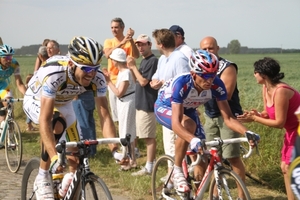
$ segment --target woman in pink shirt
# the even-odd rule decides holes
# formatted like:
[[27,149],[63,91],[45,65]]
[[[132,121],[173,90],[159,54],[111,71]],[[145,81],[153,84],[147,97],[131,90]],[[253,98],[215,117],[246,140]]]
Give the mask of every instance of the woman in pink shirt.
[[284,77],[284,73],[280,72],[280,66],[278,62],[271,58],[266,57],[260,60],[259,60],[254,63],[254,75],[258,84],[262,84],[264,107],[264,109],[261,113],[254,109],[247,111],[242,115],[238,116],[238,119],[243,122],[247,122],[254,121],[270,127],[279,128],[285,128],[286,132],[285,131],[283,146],[281,152],[281,168],[284,178],[288,200],[295,199],[290,186],[290,181],[287,174],[289,165],[290,165],[293,147],[296,139],[297,133],[298,121],[295,112],[300,105],[300,93],[287,84],[281,81]]

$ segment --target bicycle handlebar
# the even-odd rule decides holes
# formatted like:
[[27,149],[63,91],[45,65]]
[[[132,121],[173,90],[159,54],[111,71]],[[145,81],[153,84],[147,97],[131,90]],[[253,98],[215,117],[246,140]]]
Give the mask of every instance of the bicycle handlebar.
[[253,151],[253,149],[250,145],[250,143],[249,143],[247,138],[245,137],[241,137],[243,138],[237,138],[227,139],[223,140],[219,138],[215,138],[213,141],[205,142],[205,145],[208,146],[214,147],[215,146],[220,146],[224,144],[229,144],[238,143],[247,142],[249,146],[248,151],[248,153],[244,155],[243,154],[243,158],[249,158]]
[[[257,141],[255,141],[255,138],[251,137],[251,139],[248,133],[247,132],[245,137],[238,138],[226,139],[222,140],[221,138],[214,138],[214,140],[210,141],[201,140],[206,144],[201,146],[207,146],[214,147],[221,146],[224,144],[229,144],[238,143],[247,142],[249,146],[247,153],[244,155],[243,156],[244,159],[246,159],[250,157],[253,151],[253,149],[248,141],[251,140],[253,140],[255,144],[257,154],[259,155],[258,147],[257,145]],[[200,154],[198,152],[196,161],[195,161],[191,163],[191,166],[197,165],[199,163],[202,158]],[[205,154],[209,154],[209,151],[205,149],[204,150]]]
[[[130,145],[130,141],[131,135],[127,133],[125,138],[101,138],[94,140],[89,140],[75,141],[67,142],[63,141],[58,143],[56,146],[57,153],[58,157],[58,163],[63,166],[66,164],[65,159],[66,152],[66,148],[70,147],[74,147],[83,148],[87,146],[93,145],[104,144],[120,143],[123,146],[128,146]],[[123,157],[124,159],[127,155],[127,151],[126,148],[121,148]]]
[[23,98],[3,98],[5,99],[0,99],[1,102],[7,102],[11,103],[14,102],[18,102],[23,101]]

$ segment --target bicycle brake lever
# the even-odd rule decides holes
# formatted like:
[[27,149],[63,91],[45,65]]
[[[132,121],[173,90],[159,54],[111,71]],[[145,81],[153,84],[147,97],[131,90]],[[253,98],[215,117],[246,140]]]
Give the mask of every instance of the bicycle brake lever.
[[125,138],[121,138],[120,143],[121,141],[122,146],[129,146],[131,137],[131,134],[128,133],[128,135],[127,133]]
[[58,156],[58,162],[61,166],[65,167],[66,165],[65,155],[66,155],[65,151],[66,147],[66,143],[65,141],[61,141],[61,142],[57,144],[55,148],[56,148]]

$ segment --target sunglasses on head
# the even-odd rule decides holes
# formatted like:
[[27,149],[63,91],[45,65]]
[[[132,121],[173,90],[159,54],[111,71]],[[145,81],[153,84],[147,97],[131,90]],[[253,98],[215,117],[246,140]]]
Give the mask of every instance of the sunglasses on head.
[[100,68],[100,65],[92,66],[85,65],[79,64],[74,61],[71,59],[70,59],[73,63],[74,64],[80,68],[80,69],[86,73],[88,73],[96,71]]
[[1,56],[1,58],[4,58],[6,60],[12,60],[13,56],[12,55],[9,55],[5,56]]
[[210,79],[211,78],[215,78],[216,74],[214,73],[201,73],[203,74],[198,74],[200,77],[206,80]]

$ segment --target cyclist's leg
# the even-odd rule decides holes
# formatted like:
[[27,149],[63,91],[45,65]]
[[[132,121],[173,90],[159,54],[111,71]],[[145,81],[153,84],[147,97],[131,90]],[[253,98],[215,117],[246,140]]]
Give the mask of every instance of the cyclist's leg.
[[[72,103],[69,103],[65,105],[57,108],[66,121],[66,129],[60,138],[59,141],[61,141],[63,140],[67,142],[72,141],[80,141],[81,138],[82,140],[82,134],[79,123],[77,123],[76,116],[74,112]],[[74,173],[76,171],[77,165],[77,157],[73,156],[69,156],[67,157],[69,166],[69,170]],[[71,151],[75,151],[78,149],[76,148],[72,149],[69,148],[66,150]]]
[[[34,184],[34,190],[36,194],[36,198],[38,199],[49,198],[54,198],[53,190],[52,185],[52,178],[50,175],[49,171],[50,161],[48,153],[44,150],[44,146],[42,143],[41,148],[41,156],[39,168],[38,173],[35,179]],[[35,100],[30,96],[24,96],[23,105],[23,109],[26,114],[34,123],[39,124],[40,102]]]
[[[174,165],[173,178],[175,189],[176,187],[179,192],[188,192],[191,190],[190,189],[184,177],[182,167],[182,160],[184,159],[189,143],[185,140],[180,137],[177,137],[175,143],[175,158]],[[188,116],[184,113],[181,123],[184,128],[189,132],[191,133],[195,133],[197,128],[197,126],[195,122],[192,118]]]
[[[174,185],[178,192],[188,192],[190,189],[184,176],[182,168],[182,161],[184,158],[187,150],[188,144],[188,142],[183,139],[179,137],[177,137],[175,143],[175,158],[173,176]],[[160,105],[155,104],[155,111],[156,117],[159,123],[165,126],[170,129],[172,124],[171,120],[172,116],[172,111],[171,107]],[[184,114],[181,122],[182,126],[190,132],[195,133],[196,128],[196,124],[194,120]]]

